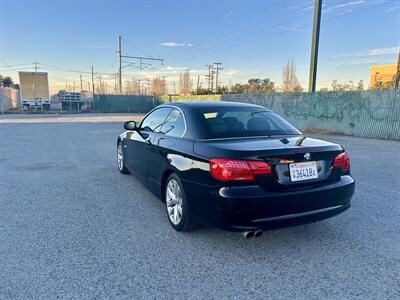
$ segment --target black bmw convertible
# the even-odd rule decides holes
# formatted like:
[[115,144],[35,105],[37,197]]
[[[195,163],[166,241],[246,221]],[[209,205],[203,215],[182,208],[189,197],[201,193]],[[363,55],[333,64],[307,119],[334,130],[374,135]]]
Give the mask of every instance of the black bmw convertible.
[[125,132],[118,137],[117,146],[117,160],[119,171],[124,174],[130,173],[136,175],[165,203],[167,215],[170,223],[175,230],[186,231],[195,228],[197,224],[209,225],[228,230],[246,232],[246,236],[259,236],[263,230],[307,223],[329,218],[348,209],[356,185],[350,173],[350,159],[342,146],[306,136],[287,121],[275,113],[260,106],[248,104],[223,102],[186,102],[160,105],[148,113],[139,125],[130,120],[124,124]]

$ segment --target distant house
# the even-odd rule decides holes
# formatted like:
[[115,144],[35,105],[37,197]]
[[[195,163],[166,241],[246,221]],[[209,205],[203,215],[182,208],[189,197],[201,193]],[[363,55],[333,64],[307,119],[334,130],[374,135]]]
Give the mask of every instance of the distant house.
[[370,78],[370,88],[374,87],[378,84],[380,84],[384,86],[388,84],[389,83],[394,82],[396,76],[397,70],[397,65],[395,64],[391,64],[387,65],[379,65],[371,66],[370,69],[371,73]]

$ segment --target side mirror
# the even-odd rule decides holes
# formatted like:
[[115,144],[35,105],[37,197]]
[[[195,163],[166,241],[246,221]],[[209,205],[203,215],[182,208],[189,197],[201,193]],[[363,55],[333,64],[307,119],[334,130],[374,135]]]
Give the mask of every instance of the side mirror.
[[124,123],[124,129],[127,130],[131,130],[129,131],[136,130],[137,130],[137,126],[135,121],[128,121]]

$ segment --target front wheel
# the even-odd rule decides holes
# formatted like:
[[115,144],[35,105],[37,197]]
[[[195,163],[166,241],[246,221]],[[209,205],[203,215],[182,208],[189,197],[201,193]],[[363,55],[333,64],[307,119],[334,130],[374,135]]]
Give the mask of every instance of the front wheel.
[[165,190],[165,202],[168,216],[170,224],[175,230],[180,231],[188,231],[194,229],[196,225],[192,218],[190,214],[188,203],[180,180],[178,176],[174,173],[169,176],[167,180]]
[[119,141],[117,147],[117,164],[119,171],[123,174],[128,174],[129,172],[126,168],[124,164],[124,159],[123,146],[123,142],[121,141]]

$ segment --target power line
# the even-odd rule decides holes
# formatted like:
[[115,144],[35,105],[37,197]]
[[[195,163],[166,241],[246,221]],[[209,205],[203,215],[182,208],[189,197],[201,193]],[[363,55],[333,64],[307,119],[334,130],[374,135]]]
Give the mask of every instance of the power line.
[[130,46],[140,52],[148,57],[150,57],[152,56],[143,50],[139,48],[125,39],[126,38],[122,38],[123,41]]
[[[139,60],[139,70],[143,70],[143,69],[151,67],[151,64],[147,64],[142,62],[145,61],[160,61],[162,65],[164,61],[162,58],[154,58],[147,55],[147,57],[137,56],[123,55],[122,52],[122,41],[123,39],[120,35],[118,38],[118,61],[119,65],[118,69],[119,81],[119,91],[121,95],[123,93],[122,84],[123,86],[122,77],[122,69],[126,66],[122,66],[122,59]],[[132,66],[135,64],[131,62],[127,65],[127,67]]]
[[[240,29],[218,35],[201,43],[195,45],[189,49],[184,49],[182,50],[187,50],[189,51],[194,49],[203,45],[207,45],[210,41],[219,40],[219,41],[225,37],[251,29],[255,26],[265,23],[266,19],[261,21],[244,27],[241,27]],[[296,12],[301,11],[310,6],[310,4],[308,3],[305,5],[300,6],[281,14],[274,15],[266,20],[269,21],[274,20],[280,18],[281,18]],[[271,24],[274,25],[279,25],[285,23],[289,21],[293,21],[294,19],[293,18],[282,22],[281,22],[277,24]],[[265,27],[264,29],[258,30],[255,33],[253,30],[252,34],[260,32],[265,31]],[[178,53],[174,53],[174,54],[167,56],[170,58]],[[305,12],[307,13],[301,16],[301,17],[306,15],[310,13],[309,12]],[[269,31],[272,28],[268,28]]]
[[91,72],[80,70],[71,69],[57,66],[40,63],[36,63],[39,65],[44,66],[48,68],[52,68],[60,71],[71,72],[80,73],[91,74]]
[[[185,61],[200,57],[209,54],[220,52],[229,49],[248,44],[258,41],[273,37],[290,32],[296,31],[307,27],[312,26],[312,23],[308,23],[301,26],[298,26],[294,29],[288,29],[273,33],[269,35],[263,36],[238,43],[217,49],[212,51],[208,51],[192,56],[179,60],[180,61]],[[380,3],[379,5],[369,6],[362,9],[356,10],[341,14],[328,18],[325,19],[324,22],[331,20],[348,15],[354,14],[363,11],[371,9],[389,4],[390,2],[385,2],[384,4]]]
[[31,66],[32,64],[33,63],[18,64],[14,65],[10,65],[7,63],[2,59],[0,59],[8,68],[11,68],[23,66],[29,66],[27,65]]
[[[66,68],[64,67],[51,65],[45,64],[38,62],[38,64],[39,66],[43,66],[46,68],[42,68],[40,69],[49,70],[63,72],[68,72],[84,74],[91,74],[91,72],[90,71],[86,71],[74,69]],[[96,72],[96,74],[103,75],[113,76],[114,74],[115,73],[100,72]],[[41,67],[37,67],[39,68]]]
[[[249,40],[244,40],[240,38],[232,41],[242,41],[240,40],[244,41],[242,42],[221,48],[215,47],[207,50],[204,54],[196,55],[189,56],[189,57],[178,60],[179,61],[184,61],[202,56],[208,54],[218,52],[223,50],[250,43],[274,36],[304,28],[309,26],[311,24],[307,24],[302,26],[297,26],[296,28],[292,29],[283,30],[272,34]],[[346,14],[354,13],[360,11],[367,9],[373,8],[381,5],[375,5],[377,6],[368,7],[361,9],[357,11],[352,11]],[[291,20],[288,20],[278,23],[272,25],[279,25],[294,20],[294,18],[289,19]],[[301,15],[295,19],[297,19],[311,13],[311,11],[303,15]],[[341,14],[343,15],[335,16],[328,19],[331,19],[345,15],[345,14]],[[328,7],[329,8],[338,5],[337,2],[336,4]],[[258,32],[265,31],[265,29],[263,29],[256,31]],[[226,46],[226,42],[222,44]],[[386,2],[386,4],[390,3],[391,2]],[[272,28],[270,28],[266,30],[270,30]],[[345,1],[341,4],[346,3]]]
[[[203,20],[207,19],[213,15],[213,13],[217,12],[219,9],[219,7],[215,6],[214,5],[211,9],[206,11],[205,14],[196,12],[197,17]],[[174,52],[179,51],[178,47],[174,49],[170,49],[163,52],[160,55],[164,57],[167,56]],[[199,38],[206,37],[204,36],[209,36],[209,32],[208,34],[201,35]],[[194,42],[194,43],[198,42],[197,40],[192,42]]]
[[[296,17],[285,20],[280,22],[274,23],[269,26],[269,28],[263,28],[252,32],[252,34],[267,32],[272,30],[279,25],[281,25],[304,17],[312,13],[308,11],[307,12]],[[208,52],[213,52],[209,50],[217,49],[221,46],[226,45],[227,42],[222,41],[221,43],[217,43],[214,47],[210,48],[210,47],[207,48]],[[239,41],[237,42],[243,41],[243,37],[240,37],[229,41],[232,42]],[[284,32],[289,31],[293,31],[293,29],[291,27],[290,29],[284,30]],[[193,58],[193,56],[192,56],[188,58]]]
[[1,61],[7,66],[11,69],[15,71],[18,71],[16,70],[10,65],[5,61],[4,60],[0,58]]
[[[254,18],[254,17],[263,13],[267,10],[269,11],[276,6],[280,4],[278,3],[274,4],[276,5],[269,6],[255,14],[250,14],[238,19],[236,21],[224,26],[218,30],[214,30],[213,32],[200,35],[196,40],[192,42],[194,46],[190,48],[192,49],[201,45],[208,41],[209,41],[208,38],[216,33],[219,33],[225,31],[225,30],[230,28],[247,20]],[[169,57],[173,56],[177,54],[177,52],[181,52],[189,49],[179,48],[181,49],[176,48],[172,52],[165,55],[163,56]],[[219,38],[218,37],[211,39],[213,40],[217,38]],[[204,37],[208,37],[206,39],[202,38]]]

